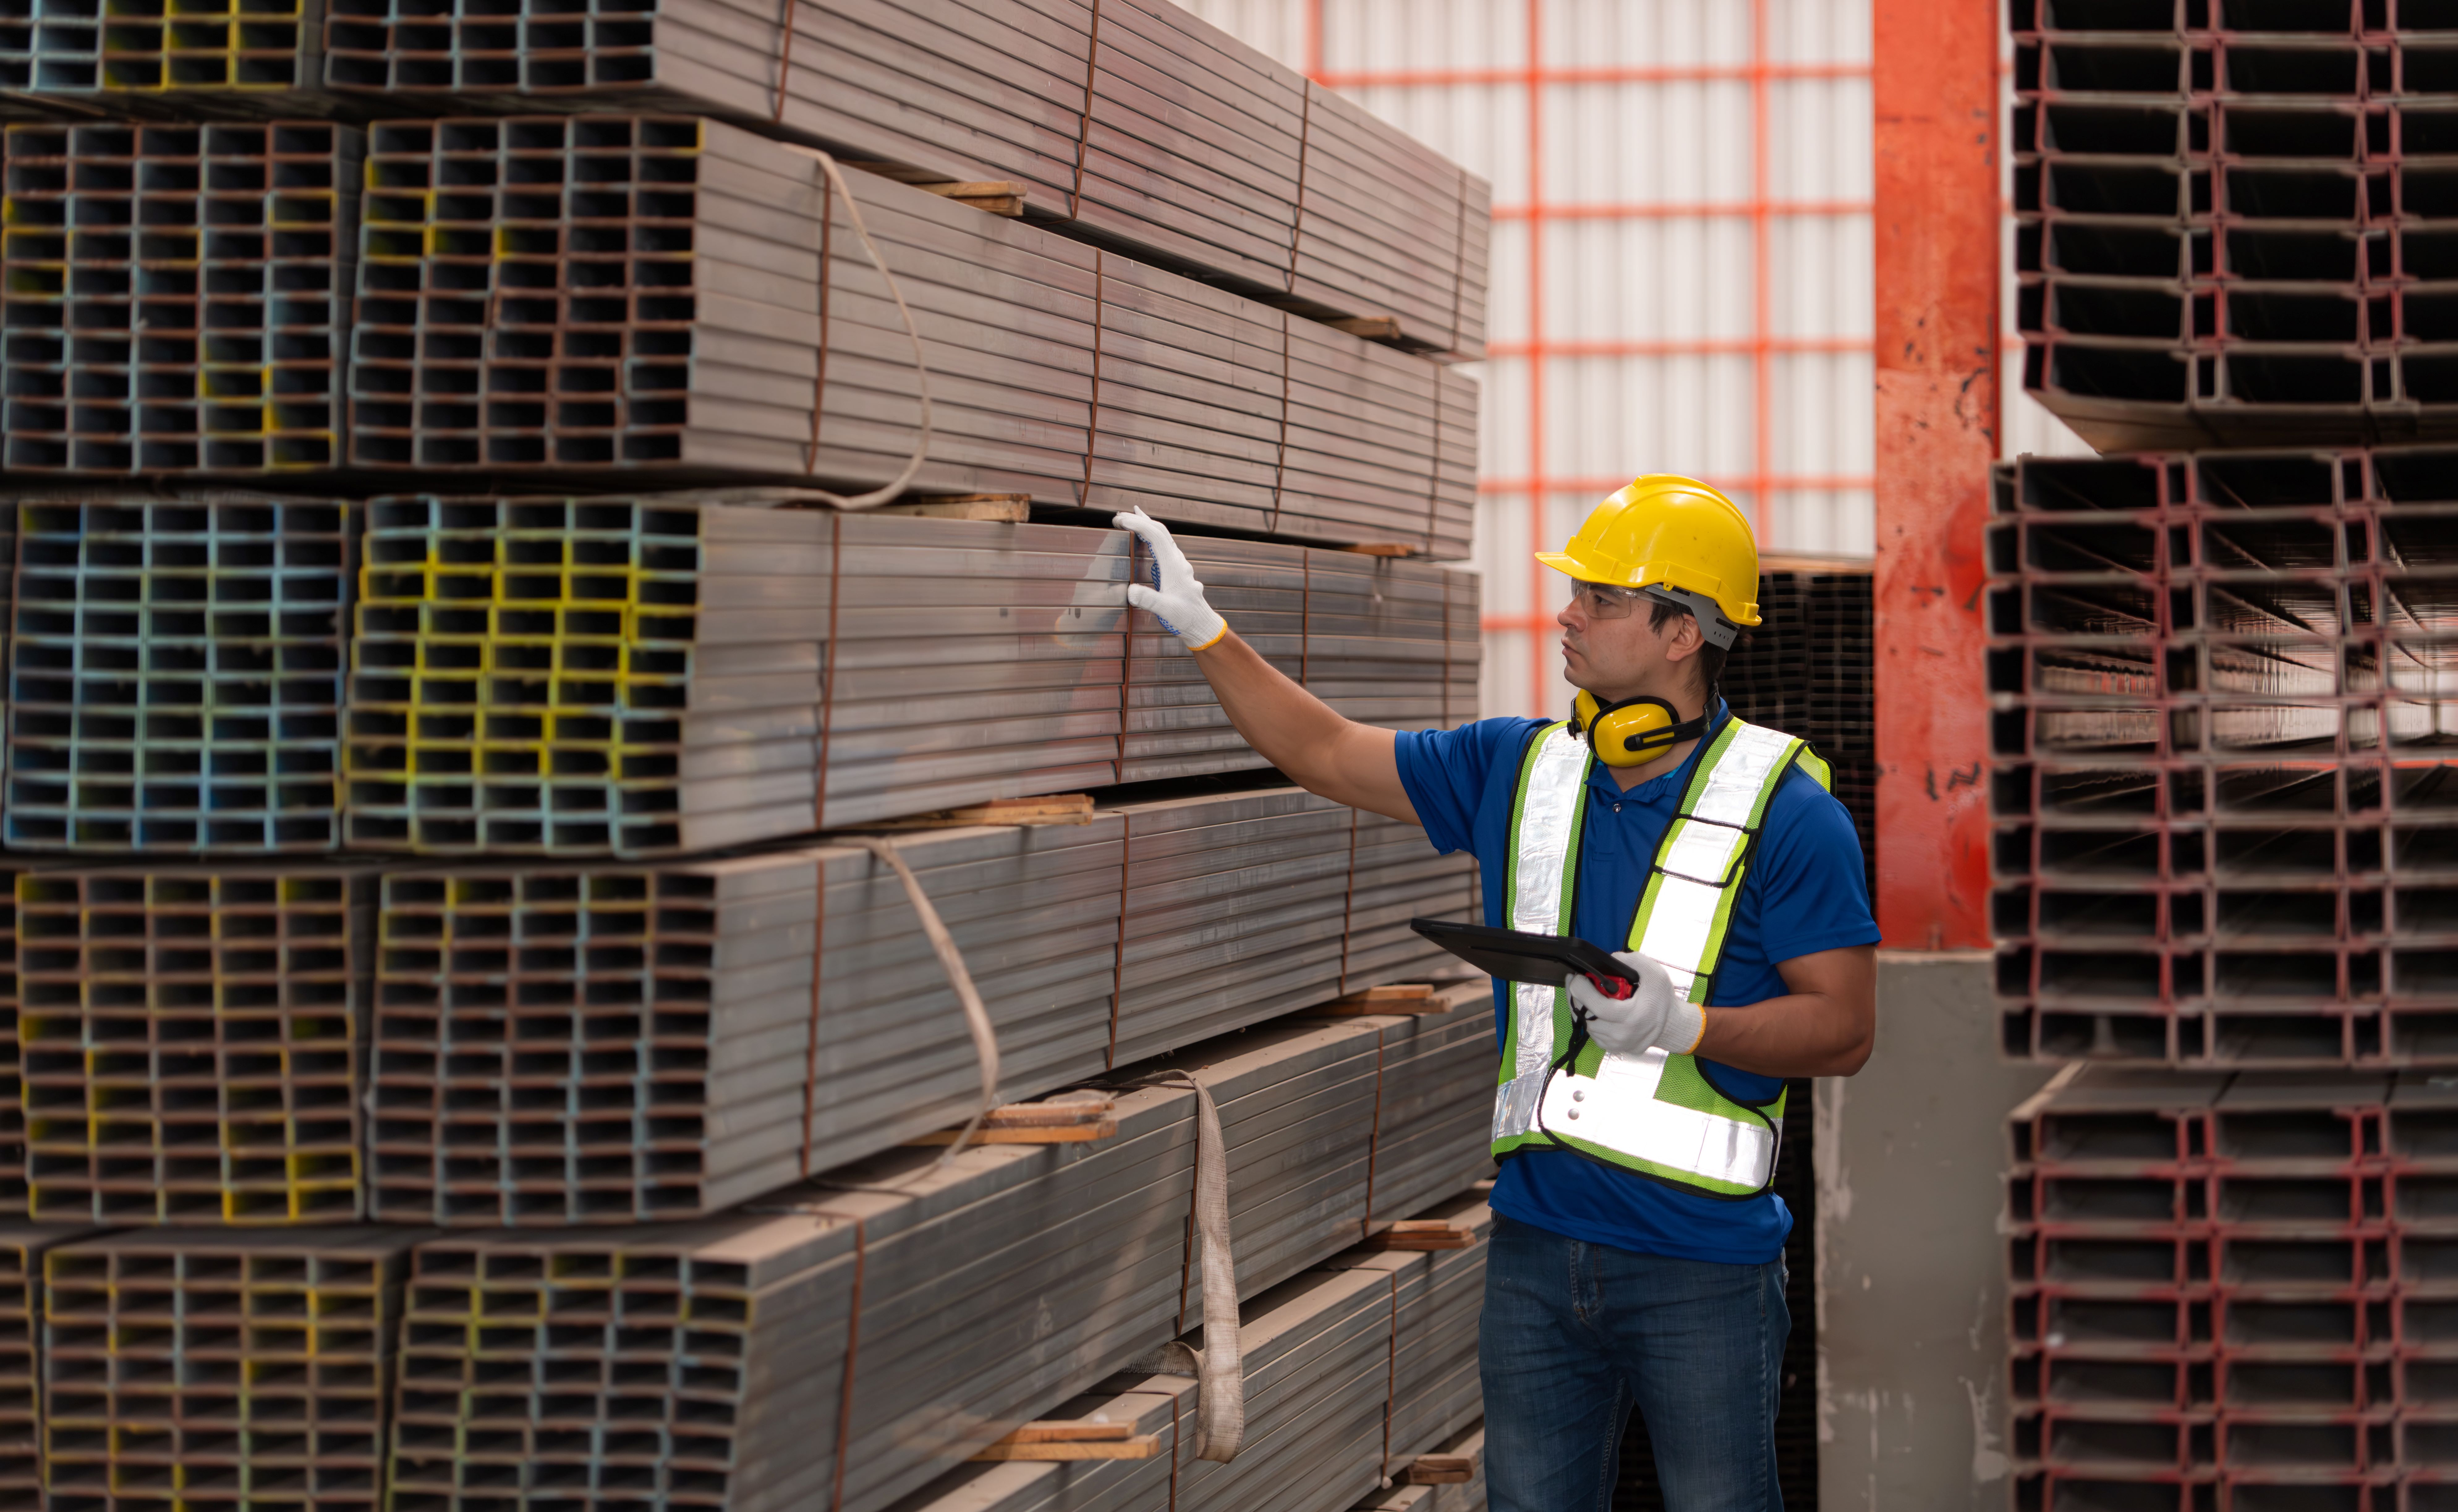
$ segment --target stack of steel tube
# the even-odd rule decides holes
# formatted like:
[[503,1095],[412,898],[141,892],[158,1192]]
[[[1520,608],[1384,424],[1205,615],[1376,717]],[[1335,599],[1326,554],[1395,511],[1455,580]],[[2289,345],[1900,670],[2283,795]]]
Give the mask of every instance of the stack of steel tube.
[[[1473,1442],[1473,1315],[1492,1050],[1489,987],[1407,929],[1410,918],[1477,916],[1477,874],[1408,827],[1291,788],[1238,735],[1177,635],[1125,600],[1156,563],[1110,515],[1135,507],[1171,525],[1224,616],[1271,662],[1347,717],[1394,731],[1446,728],[1476,714],[1480,593],[1469,550],[1483,333],[1488,188],[1472,175],[1166,3],[984,0],[963,22],[905,0],[816,0],[760,16],[720,0],[583,12],[362,1],[113,10],[38,0],[0,23],[0,1500],[88,1512],[143,1504],[501,1509],[570,1502],[888,1512],[1201,1324],[1208,1270],[1264,1319],[1247,1374],[1268,1422],[1235,1486],[1302,1473],[1349,1503],[1413,1454]],[[1226,1183],[1227,1235],[1207,1239],[1198,1198]]]
[[[414,1254],[395,1429],[395,1492],[416,1506],[498,1494],[522,1501],[635,1489],[736,1507],[823,1504],[882,1509],[948,1472],[1020,1419],[1046,1413],[1199,1317],[1202,1253],[1186,1215],[1198,1138],[1195,1092],[1138,1073],[1116,1082],[1117,1136],[1091,1144],[974,1149],[943,1165],[927,1150],[897,1151],[826,1173],[771,1204],[698,1225],[483,1233],[423,1242]],[[1442,1013],[1418,1019],[1364,1018],[1275,1025],[1156,1066],[1197,1071],[1218,1102],[1226,1138],[1238,1291],[1257,1297],[1365,1235],[1376,1201],[1401,1196],[1414,1212],[1473,1179],[1481,1151],[1454,1139],[1451,1168],[1396,1194],[1378,1165],[1393,1137],[1375,1124],[1376,1097],[1413,1074],[1419,1089],[1465,1101],[1484,1079],[1490,1020],[1481,986],[1454,991]],[[1427,1282],[1408,1297],[1423,1312],[1424,1375],[1450,1419],[1475,1413],[1449,1386],[1443,1351],[1473,1340],[1448,1304],[1459,1289]],[[1354,1402],[1381,1418],[1393,1283],[1377,1274],[1370,1287],[1386,1333],[1375,1342],[1376,1392]],[[1441,1040],[1440,1070],[1396,1071],[1390,1051]],[[502,1358],[536,1362],[503,1377]]]
[[2066,1074],[2013,1114],[2010,1205],[2014,1435],[2025,1505],[2097,1505],[2155,1486],[2162,1506],[2232,1496],[2235,1503],[2433,1507],[2445,1500],[2458,1392],[2449,1362],[2457,1100],[2427,1072],[2206,1073],[2156,1077],[2092,1067]]
[[2013,8],[2017,322],[2028,342],[2024,386],[2099,447],[2388,442],[2449,436],[2458,415],[2458,52],[2436,8],[2421,5],[2236,7],[2191,0],[2114,7],[2057,0],[2019,0]]
[[2018,1505],[2431,1507],[2451,1502],[2441,1338],[2448,1067],[2458,1065],[2458,811],[2446,796],[2458,476],[2458,325],[2451,324],[2458,49],[2432,5],[2106,5],[2022,0],[2013,7],[2015,265],[2027,389],[2108,455],[2002,465],[1987,541],[1995,987],[2007,1054],[2072,1066],[2014,1116],[2010,1191],[2013,1440]]

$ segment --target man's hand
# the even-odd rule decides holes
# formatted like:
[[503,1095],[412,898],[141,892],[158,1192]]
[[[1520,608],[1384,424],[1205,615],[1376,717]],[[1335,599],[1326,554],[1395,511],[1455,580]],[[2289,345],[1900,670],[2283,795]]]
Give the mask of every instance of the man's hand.
[[1153,586],[1131,582],[1126,593],[1131,604],[1151,612],[1191,651],[1203,651],[1221,639],[1227,628],[1223,619],[1205,602],[1203,588],[1166,526],[1137,510],[1114,515],[1114,524],[1141,539],[1152,556]]
[[1633,968],[1637,980],[1631,997],[1613,999],[1585,975],[1571,976],[1567,986],[1574,1009],[1587,1021],[1588,1033],[1612,1053],[1634,1056],[1655,1046],[1675,1054],[1690,1054],[1700,1041],[1705,1022],[1704,1011],[1677,991],[1666,968],[1642,953],[1635,951],[1614,953],[1614,959]]

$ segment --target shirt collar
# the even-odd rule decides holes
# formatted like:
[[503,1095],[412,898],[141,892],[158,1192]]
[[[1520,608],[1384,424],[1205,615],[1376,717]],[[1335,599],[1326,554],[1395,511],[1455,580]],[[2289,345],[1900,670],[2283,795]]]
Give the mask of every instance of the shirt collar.
[[1675,796],[1685,789],[1698,763],[1713,743],[1719,731],[1732,716],[1725,701],[1718,697],[1708,728],[1677,768],[1625,791],[1613,779],[1611,767],[1601,761],[1592,761],[1587,780],[1600,795],[1614,802],[1645,801],[1661,796],[1660,789],[1666,784],[1672,784]]

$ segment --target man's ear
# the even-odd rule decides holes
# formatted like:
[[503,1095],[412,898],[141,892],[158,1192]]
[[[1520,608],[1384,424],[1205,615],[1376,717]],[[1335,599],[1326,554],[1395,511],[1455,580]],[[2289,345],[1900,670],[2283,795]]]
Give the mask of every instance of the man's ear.
[[1675,616],[1669,622],[1672,628],[1664,636],[1662,643],[1665,658],[1670,663],[1678,664],[1698,654],[1706,644],[1701,628],[1694,614],[1682,613]]

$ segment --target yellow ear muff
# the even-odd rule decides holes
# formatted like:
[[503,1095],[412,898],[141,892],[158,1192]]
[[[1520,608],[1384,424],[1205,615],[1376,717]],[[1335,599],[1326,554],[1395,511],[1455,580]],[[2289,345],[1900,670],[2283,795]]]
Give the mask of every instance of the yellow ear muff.
[[1665,700],[1644,695],[1605,707],[1590,692],[1580,689],[1574,700],[1574,715],[1597,757],[1612,766],[1641,766],[1655,759],[1659,753],[1685,738],[1676,709]]

